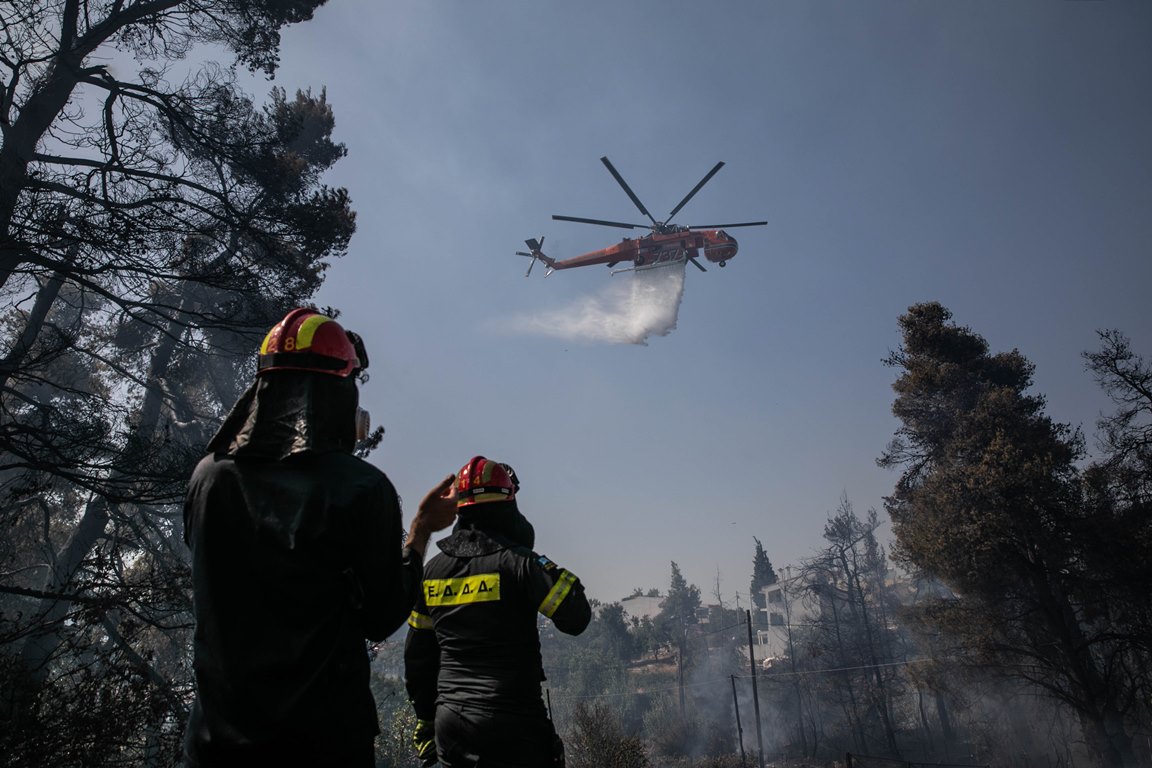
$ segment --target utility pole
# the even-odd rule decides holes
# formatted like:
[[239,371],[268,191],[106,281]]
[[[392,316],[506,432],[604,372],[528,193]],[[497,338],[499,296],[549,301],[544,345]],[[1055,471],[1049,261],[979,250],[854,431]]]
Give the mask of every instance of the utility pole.
[[764,768],[763,753],[763,744],[757,682],[757,672],[754,651],[750,610],[746,610],[747,626],[749,645],[749,652],[755,720],[758,746],[758,768]]
[[734,703],[734,707],[741,757],[741,768],[746,768],[746,757],[743,740],[743,736],[737,695],[735,682],[736,676],[730,675]]

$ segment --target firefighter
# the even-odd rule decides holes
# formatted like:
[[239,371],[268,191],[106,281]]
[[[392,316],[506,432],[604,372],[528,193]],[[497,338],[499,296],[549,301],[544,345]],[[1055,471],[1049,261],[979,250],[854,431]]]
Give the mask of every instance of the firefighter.
[[234,406],[191,478],[184,509],[185,539],[190,548],[196,625],[193,650],[196,693],[185,738],[185,759],[192,768],[227,766],[373,766],[378,713],[369,687],[369,659],[364,638],[381,641],[405,623],[421,583],[423,555],[431,534],[452,524],[456,514],[451,475],[428,493],[411,522],[405,546],[399,497],[385,474],[353,454],[357,440],[366,437],[368,419],[358,404],[358,382],[369,363],[361,339],[324,315],[304,308],[293,310],[268,333],[260,349],[256,379]]
[[590,622],[591,610],[580,581],[572,573],[533,551],[535,530],[516,505],[518,482],[510,467],[477,455],[458,472],[455,486],[459,520],[451,535],[437,543],[441,552],[427,562],[422,589],[410,618],[405,650],[405,683],[418,720],[413,743],[424,765],[435,765],[437,757],[444,768],[534,768],[563,764],[563,749],[540,696],[543,674],[536,614],[549,618],[561,632],[579,635]]

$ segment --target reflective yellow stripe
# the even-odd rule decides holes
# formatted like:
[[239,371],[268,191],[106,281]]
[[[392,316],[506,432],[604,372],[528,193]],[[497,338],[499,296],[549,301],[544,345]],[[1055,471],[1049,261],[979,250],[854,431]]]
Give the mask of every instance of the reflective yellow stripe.
[[436,579],[424,580],[423,584],[425,601],[428,606],[447,606],[500,600],[500,573],[489,573],[471,576],[446,579]]
[[495,501],[505,501],[509,499],[509,494],[504,491],[499,492],[476,494],[471,497],[472,503]]
[[272,339],[285,329],[278,325],[268,332],[261,345],[260,354],[265,356],[271,352],[304,350],[311,347],[315,333],[322,324],[328,322],[332,319],[319,314],[308,317],[298,328],[295,337],[282,338],[278,339],[282,350],[270,350]]
[[310,348],[312,344],[313,338],[319,326],[330,321],[330,318],[317,314],[309,317],[301,324],[297,332],[295,343],[296,350],[302,350]]
[[559,578],[540,605],[538,611],[546,617],[551,618],[562,602],[569,593],[576,580],[575,576],[567,570],[561,570]]
[[408,625],[413,628],[422,630],[431,629],[433,628],[433,623],[431,617],[412,611],[410,614],[408,621]]

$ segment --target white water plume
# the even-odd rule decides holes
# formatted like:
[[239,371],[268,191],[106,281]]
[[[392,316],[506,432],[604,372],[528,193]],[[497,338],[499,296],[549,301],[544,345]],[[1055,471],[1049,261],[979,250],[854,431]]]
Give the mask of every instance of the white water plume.
[[649,336],[664,336],[674,330],[684,289],[685,263],[643,270],[615,277],[597,294],[580,300],[566,307],[529,315],[517,316],[502,324],[516,332],[589,342],[627,343],[645,345]]

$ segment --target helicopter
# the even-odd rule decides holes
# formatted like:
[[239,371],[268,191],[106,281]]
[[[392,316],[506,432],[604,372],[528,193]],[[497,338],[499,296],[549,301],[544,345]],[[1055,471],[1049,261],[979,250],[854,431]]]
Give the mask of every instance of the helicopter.
[[722,267],[737,254],[737,240],[723,230],[727,228],[767,225],[766,221],[725,224],[684,226],[671,223],[672,219],[723,166],[724,162],[718,162],[672,210],[664,221],[656,220],[605,155],[599,159],[636,206],[652,223],[638,224],[570,216],[553,215],[551,219],[631,229],[648,229],[650,233],[637,238],[626,238],[618,244],[563,260],[550,258],[542,252],[544,237],[524,240],[531,252],[517,251],[517,255],[532,258],[525,276],[529,276],[536,262],[541,260],[547,267],[546,276],[557,270],[600,264],[604,264],[611,268],[621,263],[631,262],[632,266],[612,271],[613,275],[622,272],[643,270],[689,262],[704,272],[708,271],[698,260],[702,252],[705,259]]

